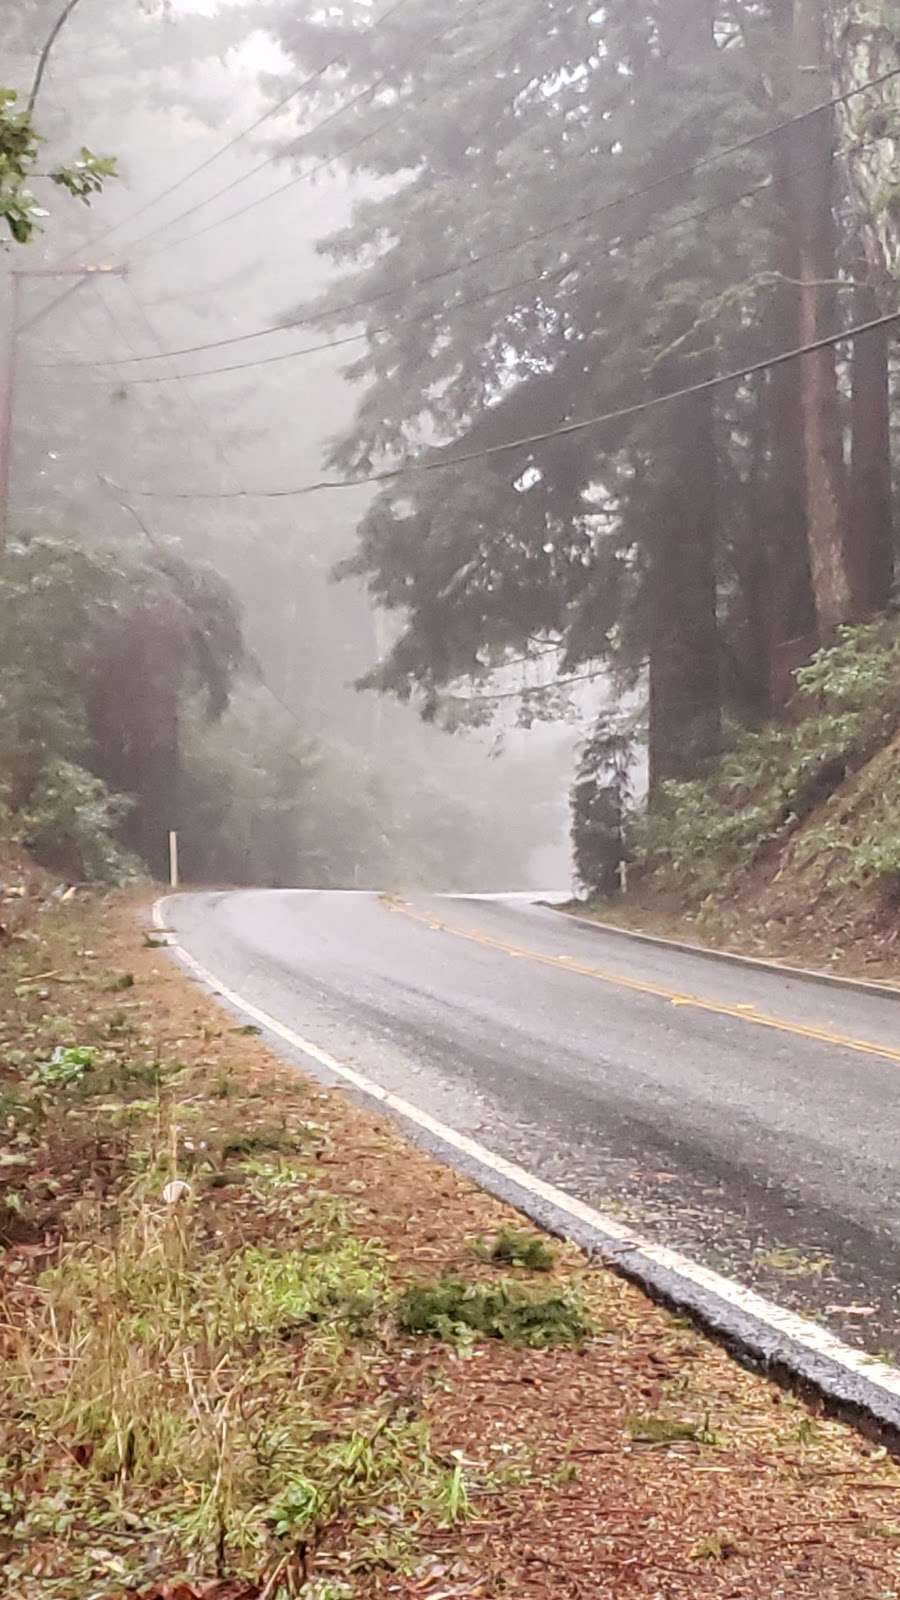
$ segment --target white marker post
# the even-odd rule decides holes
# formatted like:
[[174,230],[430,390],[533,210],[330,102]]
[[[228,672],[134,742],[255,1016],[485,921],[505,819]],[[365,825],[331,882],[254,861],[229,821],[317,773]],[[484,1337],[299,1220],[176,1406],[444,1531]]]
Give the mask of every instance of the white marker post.
[[169,865],[169,884],[172,889],[179,887],[178,840],[177,832],[173,830],[168,833]]

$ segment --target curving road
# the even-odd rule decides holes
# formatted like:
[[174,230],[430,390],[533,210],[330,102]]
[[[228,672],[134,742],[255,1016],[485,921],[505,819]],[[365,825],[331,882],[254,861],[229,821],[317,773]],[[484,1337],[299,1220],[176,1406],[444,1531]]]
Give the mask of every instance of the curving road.
[[184,950],[227,986],[334,1057],[497,1153],[639,1232],[826,1324],[847,1343],[900,1354],[898,1247],[900,1243],[900,1001],[655,947],[592,928],[525,898],[414,897],[401,903],[365,893],[245,891],[177,896],[165,902],[165,918]]

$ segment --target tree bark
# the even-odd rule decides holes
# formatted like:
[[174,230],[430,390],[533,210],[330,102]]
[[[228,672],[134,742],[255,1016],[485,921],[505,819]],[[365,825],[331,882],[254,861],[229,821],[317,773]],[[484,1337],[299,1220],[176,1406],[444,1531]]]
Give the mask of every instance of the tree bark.
[[[851,149],[847,160],[851,194],[877,301],[884,312],[896,310],[900,265],[900,76],[866,93],[856,95],[837,110],[843,145]],[[900,66],[900,7],[895,0],[832,0],[828,12],[834,85],[837,93],[847,93]]]
[[[894,549],[890,411],[889,352],[887,333],[882,329],[856,338],[852,355],[852,447],[850,515],[848,521],[848,556],[856,618],[863,619],[886,609],[890,598],[894,572]],[[863,287],[856,293],[856,321],[865,322],[875,316],[876,300],[873,287]]]
[[[718,467],[714,398],[704,393],[674,404],[665,420],[657,458],[660,492],[653,525],[648,579],[650,611],[649,720],[649,786],[651,803],[664,780],[693,778],[721,748],[721,695],[716,574],[718,491]],[[715,0],[665,0],[659,15],[660,52],[669,65],[677,54],[694,65],[706,56],[715,64]],[[656,365],[658,392],[675,389],[685,380],[685,368],[677,358]],[[690,378],[703,377],[702,364],[690,363]]]
[[[777,567],[771,562],[772,511],[770,473],[773,444],[769,426],[770,412],[767,374],[759,374],[752,382],[754,405],[746,425],[751,441],[751,461],[746,484],[741,487],[736,477],[728,492],[739,499],[741,508],[733,542],[733,555],[737,588],[733,604],[733,621],[736,631],[731,697],[741,721],[755,727],[765,722],[775,709],[772,696],[771,645],[773,613],[782,591],[776,579]],[[800,549],[805,549],[801,526]]]
[[[825,643],[852,613],[851,594],[844,549],[845,492],[834,351],[828,348],[801,359],[801,393],[806,474],[807,526],[810,566],[819,636]],[[802,344],[834,331],[834,285],[837,269],[833,190],[835,124],[830,110],[797,125],[789,137],[793,176],[791,203],[796,220],[800,276],[799,329]],[[817,104],[829,84],[823,0],[794,0],[793,62],[800,103]]]
[[[768,578],[767,633],[769,706],[777,714],[791,694],[792,682],[784,660],[793,660],[801,642],[816,632],[816,618],[810,564],[807,513],[806,453],[803,426],[803,371],[799,360],[769,372],[760,408],[760,419],[766,435],[769,464],[765,512],[759,533],[765,547]],[[767,349],[795,349],[801,344],[801,249],[795,198],[795,153],[790,135],[784,134],[772,142],[772,179],[776,206],[774,226],[774,262],[782,281],[774,291]],[[793,90],[794,0],[772,0],[774,43],[771,68],[775,99],[781,105],[790,99]]]
[[714,401],[708,393],[680,403],[670,414],[666,472],[653,543],[650,574],[651,630],[649,712],[649,779],[651,800],[664,780],[693,778],[721,747],[719,646],[716,601],[716,562],[717,468]]

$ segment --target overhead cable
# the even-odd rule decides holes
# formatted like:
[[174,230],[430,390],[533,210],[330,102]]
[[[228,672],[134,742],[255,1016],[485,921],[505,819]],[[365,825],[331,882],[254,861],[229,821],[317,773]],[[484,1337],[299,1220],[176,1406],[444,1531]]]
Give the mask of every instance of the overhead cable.
[[712,391],[762,372],[778,368],[790,362],[900,322],[900,311],[895,311],[746,366],[617,410],[563,424],[553,429],[454,455],[439,455],[350,479],[324,479],[286,489],[223,491],[160,491],[114,485],[120,492],[148,497],[178,500],[269,499],[294,498],[328,490],[343,490],[394,481],[435,471],[445,471],[477,461],[520,450],[526,450],[545,442],[578,434],[605,424],[634,418],[678,401]]
[[[204,353],[211,350],[233,347],[267,335],[281,334],[294,328],[334,319],[349,321],[354,311],[367,309],[399,294],[425,287],[488,261],[499,259],[529,244],[540,242],[565,228],[572,228],[647,196],[666,184],[678,181],[767,138],[773,137],[807,118],[844,100],[878,86],[887,79],[900,76],[900,66],[839,97],[777,125],[715,152],[695,163],[655,180],[646,187],[625,192],[600,205],[481,253],[474,254],[431,273],[407,281],[373,296],[345,302],[310,313],[286,325],[262,327],[242,334],[164,351],[168,357]],[[108,363],[114,365],[157,359],[151,355]],[[96,365],[94,361],[66,365]]]
[[[290,103],[335,67],[342,64],[342,55],[336,55],[322,65],[249,124],[241,129],[203,160],[178,178],[167,187],[157,192],[125,217],[108,225],[90,240],[92,247],[112,234],[128,226],[210,167],[270,119],[278,114]],[[367,32],[369,36],[410,0],[396,0],[372,25]],[[61,265],[81,249],[80,245],[77,250],[62,258]]]
[[[372,329],[269,356],[182,372],[133,378],[121,374],[114,378],[98,379],[99,383],[115,386],[127,382],[129,386],[157,384],[258,369],[345,347],[396,332],[398,328],[441,320],[522,289],[550,286],[563,280],[580,268],[592,265],[594,258],[571,257],[557,269],[545,269],[472,297],[456,300],[420,314],[396,319]],[[779,182],[770,178],[712,206],[688,213],[669,222],[629,237],[627,244],[619,240],[603,249],[604,258],[611,259],[637,245],[697,223],[764,193],[773,193]],[[878,142],[877,138],[834,152],[834,159],[842,159]],[[88,364],[94,367],[108,364],[101,359]],[[815,162],[796,169],[800,171],[820,163]],[[47,362],[46,367],[60,364]]]

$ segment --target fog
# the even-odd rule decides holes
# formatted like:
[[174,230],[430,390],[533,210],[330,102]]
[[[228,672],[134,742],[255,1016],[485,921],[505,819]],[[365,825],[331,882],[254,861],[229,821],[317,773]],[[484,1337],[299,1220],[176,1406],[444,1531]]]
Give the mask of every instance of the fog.
[[[343,372],[354,351],[326,350],[244,371],[191,378],[205,366],[240,363],[245,347],[105,367],[102,362],[217,342],[272,323],[323,290],[340,290],[341,272],[315,245],[347,222],[361,193],[337,164],[275,199],[264,199],[296,170],[282,158],[245,177],[298,133],[295,104],[243,139],[238,135],[268,110],[297,71],[245,7],[181,0],[160,8],[82,0],[55,45],[40,93],[37,117],[50,161],[79,145],[116,157],[120,176],[88,209],[53,194],[43,234],[19,261],[19,310],[9,524],[13,533],[79,540],[118,551],[162,548],[214,568],[237,595],[253,665],[232,701],[266,699],[285,741],[301,737],[335,753],[329,782],[338,789],[362,772],[396,814],[386,833],[405,841],[403,851],[336,840],[330,882],[436,878],[466,888],[564,887],[570,880],[567,797],[576,745],[603,689],[590,682],[578,691],[563,719],[521,727],[519,687],[544,681],[533,665],[505,668],[459,694],[476,697],[483,726],[451,733],[423,721],[417,706],[353,687],[396,637],[398,619],[376,609],[356,582],[333,583],[332,568],[351,552],[371,491],[353,488],[296,499],[260,499],[246,492],[320,478],[328,442],[351,421],[361,390]],[[332,848],[320,818],[312,857],[292,866],[290,845],[276,852],[268,876],[311,882]],[[41,4],[7,67],[24,87],[53,9]],[[269,357],[324,341],[314,333],[276,329],[246,351]],[[433,793],[449,803],[441,847],[428,838]],[[243,217],[181,244],[179,240],[259,198]],[[209,499],[165,498],[186,490],[208,493]],[[234,191],[207,205],[206,197],[233,183]],[[334,828],[353,831],[355,823],[334,816]],[[214,736],[229,743],[228,719]]]

